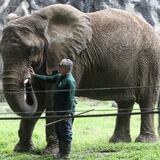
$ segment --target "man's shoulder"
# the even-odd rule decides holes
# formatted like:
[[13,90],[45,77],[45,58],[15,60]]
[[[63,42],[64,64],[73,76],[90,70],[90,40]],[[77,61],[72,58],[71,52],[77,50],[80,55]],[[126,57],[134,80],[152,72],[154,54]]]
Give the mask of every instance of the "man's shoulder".
[[75,84],[76,82],[72,74],[71,74],[67,77],[66,81],[67,79],[67,82],[71,84]]
[[71,81],[75,81],[75,79],[71,73],[68,77],[69,80]]

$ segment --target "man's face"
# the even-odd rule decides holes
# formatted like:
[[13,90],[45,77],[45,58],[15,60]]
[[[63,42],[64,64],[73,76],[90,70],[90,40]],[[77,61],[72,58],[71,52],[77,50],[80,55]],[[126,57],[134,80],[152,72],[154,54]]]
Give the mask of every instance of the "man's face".
[[68,74],[69,70],[67,67],[63,66],[59,66],[59,73],[63,75],[64,75]]

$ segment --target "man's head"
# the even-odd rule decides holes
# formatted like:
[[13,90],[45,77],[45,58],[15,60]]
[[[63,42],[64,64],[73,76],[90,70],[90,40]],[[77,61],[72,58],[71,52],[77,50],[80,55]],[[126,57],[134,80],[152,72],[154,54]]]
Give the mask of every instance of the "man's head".
[[73,62],[69,59],[62,59],[60,63],[59,64],[59,72],[63,75],[65,75],[71,72],[73,67]]

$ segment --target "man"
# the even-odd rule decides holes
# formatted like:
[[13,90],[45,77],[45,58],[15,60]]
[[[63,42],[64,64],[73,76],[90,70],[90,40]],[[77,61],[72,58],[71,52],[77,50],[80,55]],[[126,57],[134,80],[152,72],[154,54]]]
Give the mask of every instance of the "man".
[[[34,70],[31,67],[30,71],[31,75],[33,75],[36,79],[48,82],[51,82],[56,84],[55,88],[54,97],[53,95],[54,100],[54,104],[55,104],[54,108],[57,112],[55,113],[60,116],[73,115],[75,111],[75,95],[76,83],[74,78],[71,73],[73,66],[73,62],[69,59],[64,59],[60,62],[59,67],[59,73],[50,75],[48,76],[35,74]],[[68,159],[70,154],[72,137],[72,128],[73,118],[64,118],[66,119],[57,123],[56,124],[56,130],[57,136],[59,140],[59,152],[57,156],[57,158]]]

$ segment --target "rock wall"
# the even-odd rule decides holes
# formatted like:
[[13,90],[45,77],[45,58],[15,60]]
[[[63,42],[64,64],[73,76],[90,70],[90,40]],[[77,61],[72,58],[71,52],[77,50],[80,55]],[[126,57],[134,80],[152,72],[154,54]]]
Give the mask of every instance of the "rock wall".
[[61,3],[66,4],[64,3],[70,4],[82,11],[85,12],[91,12],[103,9],[110,7],[114,8],[118,8],[127,10],[131,12],[133,12],[141,17],[142,17],[149,23],[153,26],[158,26],[158,25],[160,21],[160,0],[0,0],[0,22],[2,27],[4,25],[6,16],[10,13],[14,12],[21,16],[29,14],[35,11],[36,10],[41,8],[52,4]]

